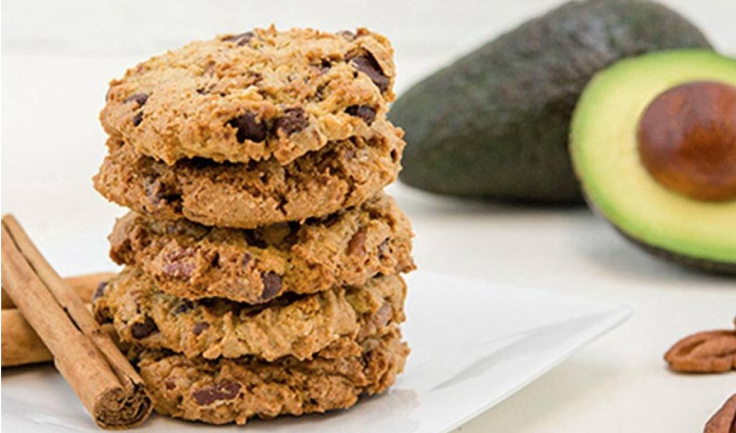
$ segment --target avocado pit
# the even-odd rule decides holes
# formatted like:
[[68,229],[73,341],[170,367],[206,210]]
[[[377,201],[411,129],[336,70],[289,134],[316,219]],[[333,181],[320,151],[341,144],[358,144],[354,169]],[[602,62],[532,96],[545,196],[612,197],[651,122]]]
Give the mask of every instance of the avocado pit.
[[700,201],[728,201],[736,198],[736,88],[724,83],[713,81],[695,81],[676,86],[660,94],[648,105],[640,119],[637,134],[639,158],[649,173],[657,182],[670,190]]

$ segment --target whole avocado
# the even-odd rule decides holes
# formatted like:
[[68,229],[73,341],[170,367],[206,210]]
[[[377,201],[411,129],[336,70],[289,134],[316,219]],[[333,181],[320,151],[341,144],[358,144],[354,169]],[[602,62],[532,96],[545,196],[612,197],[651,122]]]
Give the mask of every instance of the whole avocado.
[[574,107],[586,84],[595,73],[621,58],[635,56],[648,52],[678,48],[711,48],[708,40],[695,26],[676,13],[656,3],[639,0],[591,0],[570,2],[505,34],[470,53],[415,85],[398,99],[389,113],[391,120],[406,131],[407,146],[400,178],[404,183],[429,191],[450,195],[484,197],[519,202],[557,203],[582,203],[582,194],[574,174],[568,150],[569,128]]

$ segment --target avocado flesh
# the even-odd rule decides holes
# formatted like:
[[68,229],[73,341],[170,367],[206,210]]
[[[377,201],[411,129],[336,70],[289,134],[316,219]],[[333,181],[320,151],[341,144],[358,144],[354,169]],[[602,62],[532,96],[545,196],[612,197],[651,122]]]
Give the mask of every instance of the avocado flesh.
[[577,203],[583,201],[580,189],[574,175],[568,151],[569,126],[575,103],[589,79],[599,70],[621,58],[658,50],[689,47],[710,48],[708,41],[696,27],[674,12],[656,3],[634,0],[595,0],[568,3],[501,36],[425,79],[403,94],[390,109],[389,118],[405,130],[408,144],[403,157],[400,178],[406,184],[437,193],[525,202],[550,203]]
[[589,201],[621,232],[654,253],[701,268],[727,272],[736,272],[736,200],[721,202],[699,201],[669,190],[654,179],[639,160],[637,130],[640,117],[651,102],[664,91],[685,83],[695,81],[715,81],[736,86],[736,60],[720,56],[710,51],[694,50],[678,50],[651,54],[636,58],[622,60],[596,75],[586,88],[576,108],[571,129],[571,153],[575,170]]

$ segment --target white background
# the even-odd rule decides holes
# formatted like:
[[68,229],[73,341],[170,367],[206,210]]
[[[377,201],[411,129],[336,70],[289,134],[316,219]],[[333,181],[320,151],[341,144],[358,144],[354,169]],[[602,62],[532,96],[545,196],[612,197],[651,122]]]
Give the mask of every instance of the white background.
[[[89,181],[104,156],[104,136],[97,119],[109,81],[140,60],[191,40],[275,23],[279,27],[310,26],[333,31],[364,25],[388,35],[396,50],[399,92],[422,76],[474,46],[553,6],[557,1],[334,1],[98,1],[4,0],[2,8],[2,213],[14,212],[62,274],[89,272],[114,268],[106,256],[106,237],[115,216],[124,212],[95,194]],[[461,431],[558,432],[697,432],[716,407],[736,389],[736,373],[717,376],[682,376],[669,373],[660,357],[677,338],[697,330],[729,326],[736,309],[736,280],[693,273],[658,261],[631,246],[585,209],[539,209],[437,198],[399,185],[390,188],[413,221],[417,235],[415,251],[419,267],[495,281],[508,281],[545,290],[567,293],[631,306],[636,313],[630,321],[510,399],[466,425]],[[701,26],[718,49],[736,54],[736,3],[732,0],[666,1]],[[412,296],[421,296],[422,287],[412,287]]]

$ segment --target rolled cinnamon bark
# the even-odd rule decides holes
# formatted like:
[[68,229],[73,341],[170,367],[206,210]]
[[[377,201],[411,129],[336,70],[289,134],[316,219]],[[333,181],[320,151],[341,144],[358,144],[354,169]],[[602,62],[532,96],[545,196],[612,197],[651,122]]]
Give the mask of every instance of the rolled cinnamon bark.
[[[0,340],[2,344],[2,367],[12,367],[52,361],[53,357],[31,326],[25,319],[18,309],[5,309],[1,311],[2,317],[1,335]],[[103,331],[113,339],[116,345],[124,351],[129,348],[118,340],[113,324],[100,325]]]
[[140,377],[115,345],[110,337],[101,330],[77,294],[73,292],[44,259],[12,215],[2,217],[2,285],[25,318],[38,335],[53,356],[55,365],[85,406],[98,426],[107,429],[123,429],[133,427],[143,422],[151,412],[152,407],[150,398]]
[[[53,359],[51,354],[38,336],[19,311],[15,307],[7,293],[3,289],[2,294],[2,321],[0,341],[2,343],[1,358],[1,367],[10,367],[51,361]],[[65,280],[85,303],[90,302],[93,294],[101,282],[106,281],[114,275],[113,273],[97,273],[67,278]]]
[[[1,309],[2,319],[1,336],[2,348],[1,355],[3,368],[53,361],[53,356],[48,350],[43,342],[23,316],[18,309]],[[100,325],[104,332],[109,335],[115,342],[118,347],[121,347],[112,324]],[[90,310],[92,306],[88,306]]]
[[[109,279],[116,274],[108,272],[101,272],[103,273],[98,273],[82,275],[64,278],[64,280],[79,296],[85,303],[90,302],[95,291],[101,282],[109,280]],[[4,289],[0,291],[1,299],[1,307],[3,310],[17,308]]]
[[2,367],[16,366],[51,361],[52,355],[38,336],[22,315],[18,309],[2,309],[1,338],[2,348]]

